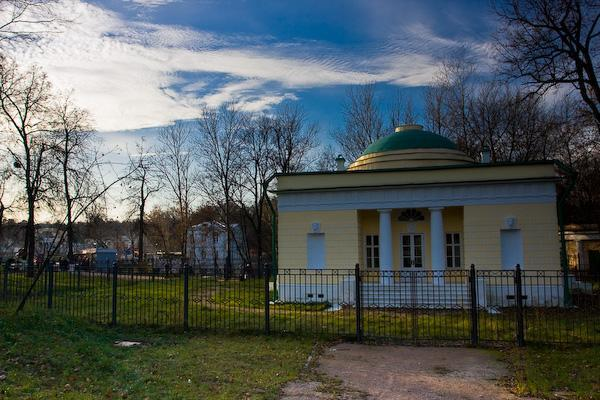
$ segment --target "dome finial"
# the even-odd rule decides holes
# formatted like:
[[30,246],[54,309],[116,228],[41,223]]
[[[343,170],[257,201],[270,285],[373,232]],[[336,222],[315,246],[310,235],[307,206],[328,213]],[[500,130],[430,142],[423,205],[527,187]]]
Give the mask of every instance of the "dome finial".
[[423,130],[423,126],[419,124],[403,124],[405,125],[401,125],[395,128],[395,132],[397,133],[409,130]]

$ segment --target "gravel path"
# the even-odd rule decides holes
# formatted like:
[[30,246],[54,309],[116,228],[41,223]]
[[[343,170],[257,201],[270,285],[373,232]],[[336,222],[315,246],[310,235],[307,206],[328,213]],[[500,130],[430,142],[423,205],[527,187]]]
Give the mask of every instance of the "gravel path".
[[345,343],[341,343],[325,350],[318,363],[317,371],[342,382],[341,387],[347,389],[336,393],[321,392],[322,386],[317,382],[291,382],[283,391],[282,400],[327,399],[345,399],[349,400],[360,399],[410,400],[499,399],[505,400],[519,399],[497,383],[497,381],[508,374],[503,364],[497,360],[492,352],[479,349],[430,347],[388,346],[376,346]]

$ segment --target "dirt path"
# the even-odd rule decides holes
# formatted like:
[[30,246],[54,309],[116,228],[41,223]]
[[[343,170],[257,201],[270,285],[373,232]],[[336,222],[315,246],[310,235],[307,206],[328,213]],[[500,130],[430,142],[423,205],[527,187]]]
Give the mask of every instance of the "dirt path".
[[387,400],[488,399],[518,399],[499,385],[497,381],[508,374],[504,366],[494,357],[493,353],[481,349],[458,348],[394,346],[372,346],[346,343],[342,343],[327,349],[319,360],[317,370],[327,376],[341,381],[340,388],[336,393],[327,393],[322,384],[315,382],[293,382],[284,389],[282,399],[287,400],[322,399],[383,399]]

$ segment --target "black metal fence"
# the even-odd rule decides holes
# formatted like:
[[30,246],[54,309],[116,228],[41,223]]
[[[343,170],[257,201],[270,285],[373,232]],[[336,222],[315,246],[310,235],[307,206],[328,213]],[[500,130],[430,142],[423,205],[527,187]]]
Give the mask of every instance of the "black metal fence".
[[173,273],[116,266],[108,269],[96,270],[46,268],[32,287],[36,271],[3,269],[0,279],[0,307],[6,312],[14,311],[31,288],[24,309],[47,309],[104,324],[159,326],[212,330],[291,333],[343,337],[389,339],[408,342],[429,341],[471,343],[513,342],[522,345],[528,342],[559,343],[600,343],[600,276],[564,274],[560,271],[534,271],[517,268],[513,271],[494,271],[472,268],[464,270],[392,272],[366,271],[359,268],[314,270],[298,269],[280,269],[275,277],[225,279],[212,269],[182,268]]

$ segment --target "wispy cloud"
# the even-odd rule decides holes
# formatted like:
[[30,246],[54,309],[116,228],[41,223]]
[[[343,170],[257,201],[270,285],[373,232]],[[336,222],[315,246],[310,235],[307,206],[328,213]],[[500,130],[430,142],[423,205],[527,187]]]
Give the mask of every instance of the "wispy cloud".
[[[250,111],[264,110],[287,99],[295,99],[299,89],[370,82],[382,82],[410,86],[427,84],[435,70],[438,50],[460,44],[436,37],[422,28],[407,29],[405,43],[386,44],[370,49],[340,49],[324,42],[270,43],[265,46],[263,38],[224,36],[185,27],[126,20],[118,13],[78,0],[64,0],[60,11],[76,19],[62,33],[46,40],[39,45],[16,49],[13,54],[23,63],[35,62],[43,66],[58,87],[75,89],[76,100],[91,111],[99,129],[107,131],[133,129],[164,125],[174,120],[195,118],[202,104],[213,106],[235,99]],[[156,7],[170,0],[131,0],[137,3]],[[421,38],[423,46],[405,46]]]
[[140,6],[153,8],[161,6],[178,1],[179,0],[125,0],[126,2],[130,2]]

